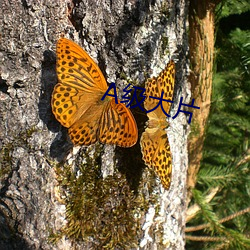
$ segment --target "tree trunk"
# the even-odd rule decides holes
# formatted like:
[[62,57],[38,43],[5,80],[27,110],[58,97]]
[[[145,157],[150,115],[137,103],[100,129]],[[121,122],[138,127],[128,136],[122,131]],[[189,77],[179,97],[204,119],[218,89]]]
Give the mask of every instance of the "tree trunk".
[[[165,66],[171,57],[176,63],[176,81],[174,102],[172,106],[171,117],[177,112],[180,97],[184,96],[184,104],[189,102],[190,87],[187,83],[187,56],[188,46],[186,26],[187,6],[184,0],[172,1],[121,1],[61,1],[1,0],[0,13],[0,56],[1,60],[0,71],[0,118],[0,145],[1,149],[0,162],[1,196],[0,249],[104,249],[184,249],[184,242],[187,156],[187,119],[182,113],[174,120],[170,117],[168,133],[173,159],[172,183],[169,192],[163,189],[158,178],[142,163],[139,143],[132,148],[126,149],[98,144],[89,147],[73,148],[67,137],[67,131],[58,124],[51,111],[51,93],[57,81],[55,65],[55,44],[62,34],[78,43],[96,60],[109,83],[116,81],[118,87],[121,91],[128,83],[121,80],[124,75],[138,86],[142,86],[148,76],[157,75]],[[132,110],[137,120],[139,137],[144,130],[146,116]]]
[[[187,184],[188,189],[190,190],[195,187],[197,175],[200,167],[200,163],[202,159],[202,151],[204,142],[206,125],[209,114],[211,102],[213,71],[214,49],[214,42],[215,8],[219,1],[209,0],[198,2],[195,0],[191,0],[189,8],[189,17],[190,37],[189,35],[190,53],[191,73],[189,77],[191,84],[191,90],[192,96],[195,100],[195,105],[201,108],[199,109],[193,109],[193,120],[188,143],[189,159],[189,164]],[[190,202],[191,191],[188,195]]]

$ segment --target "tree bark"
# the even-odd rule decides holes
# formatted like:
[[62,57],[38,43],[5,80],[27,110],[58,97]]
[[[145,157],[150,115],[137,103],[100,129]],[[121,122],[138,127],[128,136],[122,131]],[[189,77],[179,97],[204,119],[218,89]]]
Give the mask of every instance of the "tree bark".
[[[139,144],[129,149],[124,149],[98,144],[89,147],[73,148],[67,137],[67,131],[58,124],[51,111],[51,93],[57,81],[55,66],[55,44],[62,34],[80,44],[98,63],[108,82],[116,81],[120,91],[128,84],[121,79],[123,74],[141,87],[148,76],[157,75],[165,66],[171,57],[176,63],[176,81],[174,103],[172,107],[171,116],[176,113],[181,95],[186,103],[190,100],[190,87],[187,82],[188,67],[187,62],[188,41],[186,28],[187,4],[184,0],[172,1],[121,1],[63,1],[1,0],[0,13],[0,56],[1,60],[0,71],[0,143],[1,151],[0,162],[1,196],[0,249],[102,249],[106,247],[113,249],[184,249],[185,241],[184,237],[185,215],[187,156],[187,119],[182,113],[174,120],[170,117],[168,133],[173,159],[172,183],[169,192],[161,187],[159,180],[142,162]],[[133,111],[136,118],[140,136],[144,129],[146,116]]]
[[[197,176],[202,158],[202,151],[204,142],[206,126],[209,114],[211,102],[213,71],[214,49],[214,41],[215,11],[216,5],[221,1],[208,0],[200,2],[195,0],[191,0],[189,8],[189,20],[190,34],[189,38],[190,50],[190,55],[191,73],[189,78],[191,85],[192,100],[194,97],[196,106],[200,107],[200,109],[193,109],[193,120],[188,143],[189,159],[189,163],[187,185],[189,191],[190,191],[195,187]],[[188,197],[188,204],[192,194],[189,192]]]

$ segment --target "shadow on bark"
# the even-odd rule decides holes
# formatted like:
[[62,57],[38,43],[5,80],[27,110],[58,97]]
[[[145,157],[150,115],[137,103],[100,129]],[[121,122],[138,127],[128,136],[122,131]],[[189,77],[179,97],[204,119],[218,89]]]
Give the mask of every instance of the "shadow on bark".
[[51,97],[53,89],[57,82],[56,67],[56,57],[55,53],[49,50],[43,52],[44,59],[42,63],[41,86],[41,90],[39,102],[38,106],[39,112],[39,116],[43,122],[51,132],[56,133],[60,131],[52,143],[50,147],[50,156],[57,159],[60,162],[66,157],[73,145],[70,140],[68,136],[67,129],[61,126],[54,116],[52,112],[51,105]]
[[[24,239],[21,235],[16,233],[17,232],[16,228],[19,226],[15,224],[18,222],[12,221],[9,217],[9,215],[7,219],[6,217],[2,211],[0,211],[0,249],[5,250],[19,250],[21,249],[30,250],[32,249],[29,245]],[[11,220],[13,224],[14,225],[10,225],[10,224]],[[6,204],[0,204],[3,205],[6,207]]]

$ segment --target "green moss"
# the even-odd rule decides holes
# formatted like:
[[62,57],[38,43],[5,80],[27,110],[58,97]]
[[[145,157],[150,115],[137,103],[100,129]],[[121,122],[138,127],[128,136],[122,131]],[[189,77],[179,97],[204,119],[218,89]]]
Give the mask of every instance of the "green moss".
[[23,139],[26,140],[31,137],[33,133],[38,131],[38,129],[34,126],[33,126],[28,129],[23,133],[22,134]]
[[191,131],[189,135],[189,138],[195,137],[199,135],[200,133],[200,127],[198,123],[194,120],[193,119],[190,127],[191,128],[190,132]]
[[126,84],[130,84],[134,86],[138,85],[138,81],[136,80],[132,80],[126,76],[128,75],[125,74],[125,72],[121,72],[120,75],[120,79],[124,80],[128,83]]
[[11,157],[13,150],[17,147],[25,147],[30,149],[27,139],[28,140],[36,130],[34,127],[31,128],[17,135],[15,135],[13,141],[6,144],[0,149],[0,181],[3,181],[2,177],[3,178],[9,178],[7,177],[11,174],[12,168],[12,157]]
[[169,6],[167,2],[168,1],[164,1],[161,6],[160,11],[161,16],[163,16],[167,18],[169,15],[170,11]]
[[162,34],[161,41],[161,53],[162,55],[169,54],[168,46],[169,42],[168,37],[167,37],[163,35]]
[[4,178],[4,176],[8,176],[11,171],[11,153],[13,149],[12,146],[13,145],[9,143],[9,144],[3,147],[0,151],[0,179],[2,183],[2,178]]
[[63,191],[64,201],[66,205],[66,213],[67,225],[58,232],[51,234],[50,240],[55,242],[65,235],[67,237],[77,241],[92,242],[93,246],[103,249],[112,249],[116,248],[123,249],[129,249],[133,247],[137,247],[140,236],[140,218],[148,208],[150,201],[143,196],[139,191],[137,195],[129,186],[125,176],[118,171],[104,179],[101,177],[100,166],[91,159],[87,159],[87,164],[79,164],[77,174],[67,165],[57,166],[56,169],[59,184]]

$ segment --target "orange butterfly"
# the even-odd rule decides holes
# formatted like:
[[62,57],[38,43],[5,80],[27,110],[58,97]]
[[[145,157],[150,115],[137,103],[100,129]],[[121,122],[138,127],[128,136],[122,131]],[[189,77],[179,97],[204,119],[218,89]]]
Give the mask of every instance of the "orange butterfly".
[[52,96],[52,110],[57,120],[65,127],[69,128],[68,131],[70,138],[75,145],[91,145],[97,141],[108,144],[114,144],[123,147],[131,147],[137,142],[138,136],[137,126],[134,118],[130,110],[120,101],[116,104],[114,97],[107,96],[101,101],[102,96],[104,95],[108,88],[106,81],[101,71],[97,65],[83,49],[75,43],[65,38],[60,38],[58,42],[56,51],[57,55],[57,67],[58,83],[55,87]]
[[[169,189],[171,181],[172,165],[172,161],[169,142],[165,130],[168,126],[168,122],[166,120],[166,116],[162,110],[161,106],[153,111],[148,113],[147,115],[149,119],[148,126],[143,134],[142,134],[140,142],[143,159],[146,165],[153,168],[159,176],[162,184],[165,189]],[[151,110],[156,107],[159,102],[160,101],[149,96],[160,98],[163,91],[163,99],[172,101],[174,87],[175,73],[175,66],[173,61],[170,61],[167,65],[165,69],[160,73],[158,77],[154,77],[146,81],[145,85],[146,93],[145,91],[146,98],[144,102],[144,106],[147,111]],[[162,105],[163,109],[168,113],[172,104],[163,100]]]

